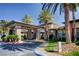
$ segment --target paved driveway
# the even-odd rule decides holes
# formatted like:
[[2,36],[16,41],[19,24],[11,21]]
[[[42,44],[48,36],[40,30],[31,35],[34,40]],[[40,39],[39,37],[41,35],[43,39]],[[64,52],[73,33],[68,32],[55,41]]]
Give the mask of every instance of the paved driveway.
[[0,44],[0,56],[36,56],[34,52],[33,51],[34,49],[42,44],[41,42],[29,41],[27,42],[26,42],[18,44]]

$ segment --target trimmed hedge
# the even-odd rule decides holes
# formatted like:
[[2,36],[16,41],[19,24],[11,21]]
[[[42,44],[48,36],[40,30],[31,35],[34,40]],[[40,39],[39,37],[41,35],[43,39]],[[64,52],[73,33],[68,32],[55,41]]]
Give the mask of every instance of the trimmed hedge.
[[8,35],[7,38],[7,40],[12,41],[10,42],[17,41],[18,37],[17,35],[13,34],[12,35]]
[[7,36],[2,38],[3,41],[10,42],[15,42],[19,40],[18,36],[14,34],[11,34]]

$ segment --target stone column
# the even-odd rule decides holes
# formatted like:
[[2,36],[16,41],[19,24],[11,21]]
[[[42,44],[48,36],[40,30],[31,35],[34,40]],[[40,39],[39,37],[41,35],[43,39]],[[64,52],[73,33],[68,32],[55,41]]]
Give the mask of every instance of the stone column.
[[39,29],[36,29],[36,39],[37,41],[40,40],[40,33]]
[[21,41],[21,26],[16,26],[15,32],[17,36],[18,34],[19,41]]
[[27,36],[28,39],[32,39],[32,31],[29,27],[28,31]]
[[55,30],[55,40],[58,41],[58,36],[57,38],[58,32],[59,31],[55,29],[54,32]]
[[10,28],[8,28],[7,35],[9,35]]

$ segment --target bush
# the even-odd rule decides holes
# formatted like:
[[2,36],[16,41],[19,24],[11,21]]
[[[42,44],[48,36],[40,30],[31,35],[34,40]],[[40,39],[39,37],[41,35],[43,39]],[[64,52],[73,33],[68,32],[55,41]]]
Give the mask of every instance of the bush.
[[50,34],[49,39],[49,40],[45,49],[45,50],[49,52],[53,52],[54,48],[54,44],[55,40],[52,34],[51,36]]
[[49,37],[49,42],[51,43],[55,42],[54,36],[51,34]]
[[79,46],[79,41],[75,43],[75,44]]
[[3,36],[1,37],[2,41],[9,42],[14,42],[19,40],[18,36],[14,34],[11,34],[7,36]]
[[6,41],[6,37],[2,37],[2,39],[1,37],[2,41]]
[[49,41],[45,49],[45,50],[49,52],[53,52],[54,48],[54,43],[51,43]]
[[51,43],[55,41],[53,34],[52,34],[50,35],[49,36],[49,42],[51,42]]
[[6,35],[2,35],[1,37],[2,41],[6,41]]
[[21,34],[21,39],[24,40],[24,36],[22,35]]
[[62,37],[62,42],[66,42],[66,38],[64,37]]
[[27,40],[26,35],[21,35],[21,38],[22,40],[26,40],[26,38]]
[[55,42],[54,39],[49,39],[48,43],[49,42],[50,43],[54,43]]
[[9,35],[5,38],[7,38],[7,41],[12,41],[10,42],[18,41],[18,36],[14,34],[10,34],[12,35]]

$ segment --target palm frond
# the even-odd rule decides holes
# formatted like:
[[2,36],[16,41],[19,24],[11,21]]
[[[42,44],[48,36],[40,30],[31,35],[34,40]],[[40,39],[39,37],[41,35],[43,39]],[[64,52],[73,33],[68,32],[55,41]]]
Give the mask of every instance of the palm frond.
[[30,16],[26,15],[25,16],[22,20],[22,22],[29,24],[27,23],[32,23],[32,18]]
[[41,23],[45,23],[46,20],[49,21],[52,19],[52,15],[46,10],[43,10],[40,14],[38,18],[40,24]]
[[59,3],[57,3],[55,4],[54,5],[53,9],[53,13],[54,15],[58,7]]

